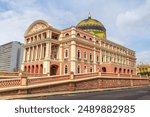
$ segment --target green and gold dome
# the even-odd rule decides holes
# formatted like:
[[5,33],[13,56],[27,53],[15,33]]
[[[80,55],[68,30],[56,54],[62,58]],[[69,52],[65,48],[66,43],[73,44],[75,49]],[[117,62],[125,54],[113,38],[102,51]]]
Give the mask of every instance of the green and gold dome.
[[105,39],[106,37],[106,30],[103,24],[99,21],[95,19],[91,18],[91,16],[89,16],[88,19],[83,20],[78,23],[76,27],[83,30],[90,32],[90,33],[95,35],[101,38]]

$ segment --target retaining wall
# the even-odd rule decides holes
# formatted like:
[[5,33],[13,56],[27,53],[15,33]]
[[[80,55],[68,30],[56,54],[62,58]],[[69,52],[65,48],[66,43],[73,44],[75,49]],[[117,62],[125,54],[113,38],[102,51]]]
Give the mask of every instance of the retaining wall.
[[149,86],[150,84],[150,80],[148,76],[135,76],[131,75],[127,77],[124,76],[124,75],[108,73],[94,73],[90,75],[90,73],[86,74],[78,75],[70,74],[72,75],[55,76],[37,77],[32,77],[28,78],[24,76],[20,76],[20,78],[12,80],[0,80],[0,96],[13,95],[22,95],[27,94],[46,93],[54,92],[71,91],[83,90],[96,89],[115,88],[120,87],[124,87],[143,86]]

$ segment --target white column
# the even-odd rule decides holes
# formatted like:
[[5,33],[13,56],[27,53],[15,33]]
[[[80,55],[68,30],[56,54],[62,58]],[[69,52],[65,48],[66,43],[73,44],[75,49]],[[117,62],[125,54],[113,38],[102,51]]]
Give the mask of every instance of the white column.
[[107,52],[105,50],[105,55],[104,62],[106,62],[106,61],[107,53],[106,55]]
[[49,47],[50,45],[49,50],[49,58],[51,61],[51,50],[52,52],[51,47],[52,43],[50,41],[50,43]]
[[62,44],[60,44],[59,49],[59,55],[58,58],[59,56],[60,66],[60,75],[62,75]]
[[45,60],[43,66],[43,67],[45,70],[44,69],[43,74],[47,74],[50,75],[50,61],[49,60]]
[[100,48],[100,64],[102,64],[102,50]]
[[94,46],[94,72],[96,72],[96,48]]
[[46,45],[46,54],[45,52],[46,56],[45,54],[44,68],[45,69],[43,73],[46,74],[50,75],[50,58],[51,46],[51,42],[47,42]]
[[46,53],[45,58],[46,59],[50,60],[51,46],[51,42],[47,42],[46,45],[46,52],[45,55]]
[[[76,73],[76,55],[75,57],[76,53],[76,42],[75,41],[71,41],[71,51],[69,52],[72,52],[68,54],[71,54],[71,58],[70,59],[71,63],[71,67],[70,72],[72,72]],[[74,38],[76,38],[76,29],[77,28],[73,27],[71,29],[71,36],[72,40]]]
[[38,53],[39,55],[38,50],[38,44],[36,47],[36,59],[38,59]]
[[35,50],[34,52],[35,52],[34,60],[36,61],[37,57],[37,46],[34,46]]
[[42,59],[43,50],[42,52],[43,49],[43,45],[41,44],[40,44],[40,52],[39,59]]
[[29,46],[28,55],[27,61],[31,60],[30,59],[30,48]]
[[35,54],[34,51],[34,46],[32,46],[32,61],[34,61]]
[[46,35],[47,33],[47,38],[51,39],[52,31],[47,31],[47,32]]
[[30,57],[30,61],[32,61],[33,54],[33,50],[31,46],[30,50],[31,49]]
[[73,41],[71,43],[71,61],[70,59],[71,63],[71,72],[77,73],[76,72],[76,63],[75,65],[76,59],[76,55],[75,57],[76,53],[76,43],[77,42]]
[[[96,48],[94,47],[94,54],[93,58],[94,60],[93,59],[94,67],[94,72],[96,72]],[[94,46],[95,44],[96,42],[95,35],[93,36],[94,40]]]

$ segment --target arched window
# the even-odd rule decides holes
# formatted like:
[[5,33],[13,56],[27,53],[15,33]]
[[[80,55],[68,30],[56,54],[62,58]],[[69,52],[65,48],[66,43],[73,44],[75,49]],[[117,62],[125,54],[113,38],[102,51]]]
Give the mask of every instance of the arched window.
[[68,74],[68,67],[69,66],[65,65],[64,73],[67,74]]
[[77,33],[77,36],[80,37],[80,33]]
[[69,35],[69,33],[67,33],[66,32],[65,37],[68,37]]
[[68,49],[66,49],[65,52],[65,58],[68,58]]
[[88,72],[87,71],[87,66],[84,66],[84,73]]
[[106,67],[102,67],[102,72],[106,72]]
[[114,73],[117,73],[117,68],[115,66],[114,71]]
[[86,36],[82,36],[85,38],[86,40]]
[[104,56],[102,56],[102,62],[104,62]]
[[81,58],[81,53],[79,49],[78,52],[77,57],[80,58]]
[[97,54],[97,62],[99,62],[99,56]]
[[92,38],[89,38],[90,41],[92,41]]
[[80,66],[78,64],[77,71],[78,75],[80,72]]
[[90,53],[90,61],[92,61],[92,53]]
[[88,53],[84,52],[84,59],[87,59],[87,54]]

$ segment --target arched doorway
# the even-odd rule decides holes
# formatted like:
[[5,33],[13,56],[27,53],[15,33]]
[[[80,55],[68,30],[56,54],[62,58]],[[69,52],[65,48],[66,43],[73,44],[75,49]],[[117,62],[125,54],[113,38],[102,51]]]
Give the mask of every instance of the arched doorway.
[[122,69],[120,67],[119,72],[120,73],[122,73]]
[[117,73],[117,68],[115,66],[114,71],[114,73]]
[[106,67],[102,67],[102,72],[106,72]]
[[30,66],[28,66],[28,73],[30,73]]
[[38,73],[38,69],[39,69],[37,64],[36,67],[35,73]]
[[127,72],[129,75],[130,70],[128,68]]
[[52,65],[50,69],[50,74],[52,75],[56,75],[57,74],[58,66],[56,65]]
[[131,74],[133,74],[133,70],[131,70]]
[[124,69],[124,75],[126,73],[126,69]]
[[43,65],[41,63],[40,68],[40,73],[43,74]]
[[32,65],[32,73],[34,73],[34,65]]

